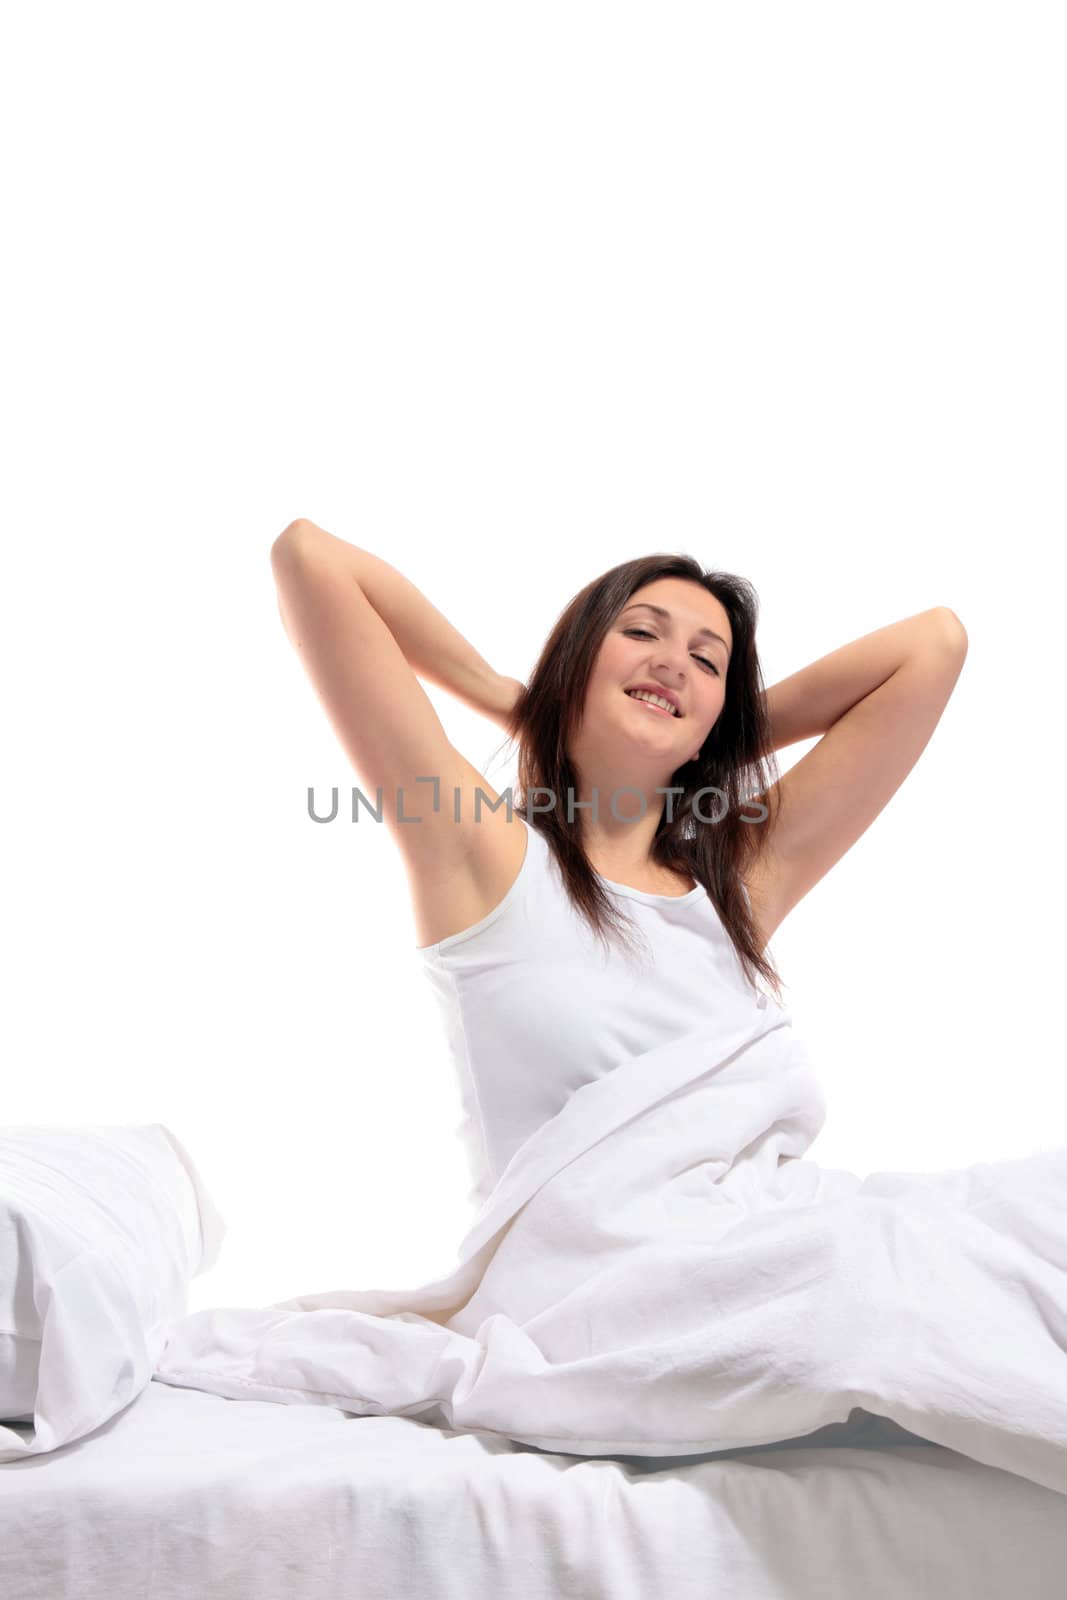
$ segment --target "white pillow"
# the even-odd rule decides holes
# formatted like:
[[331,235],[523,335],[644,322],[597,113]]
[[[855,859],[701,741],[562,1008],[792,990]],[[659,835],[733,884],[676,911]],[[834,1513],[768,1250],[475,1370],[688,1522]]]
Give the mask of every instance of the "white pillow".
[[0,1463],[49,1451],[86,1435],[124,1408],[147,1386],[175,1322],[188,1314],[188,1282],[215,1264],[227,1229],[186,1149],[168,1127],[155,1123],[124,1126],[21,1126],[0,1128]]

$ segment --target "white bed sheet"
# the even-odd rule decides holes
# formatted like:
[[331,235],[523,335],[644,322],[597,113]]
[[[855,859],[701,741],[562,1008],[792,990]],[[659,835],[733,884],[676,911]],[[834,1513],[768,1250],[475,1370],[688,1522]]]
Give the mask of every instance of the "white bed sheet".
[[1063,1600],[1067,1567],[1067,1511],[1062,1494],[924,1441],[862,1412],[807,1439],[688,1458],[580,1457],[544,1452],[485,1434],[453,1433],[410,1418],[356,1416],[335,1408],[241,1401],[153,1382],[130,1405],[95,1432],[54,1452],[0,1465],[0,1594],[13,1600],[374,1600],[499,1600],[663,1596],[675,1600],[965,1600]]

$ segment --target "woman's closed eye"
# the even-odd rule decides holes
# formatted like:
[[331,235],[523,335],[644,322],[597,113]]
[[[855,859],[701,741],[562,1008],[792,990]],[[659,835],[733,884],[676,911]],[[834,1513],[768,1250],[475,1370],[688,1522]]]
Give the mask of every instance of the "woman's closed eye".
[[[650,638],[655,638],[656,636],[647,630],[641,629],[628,629],[623,631],[629,636],[640,636]],[[717,675],[721,676],[720,669],[712,662],[698,655],[693,657]]]

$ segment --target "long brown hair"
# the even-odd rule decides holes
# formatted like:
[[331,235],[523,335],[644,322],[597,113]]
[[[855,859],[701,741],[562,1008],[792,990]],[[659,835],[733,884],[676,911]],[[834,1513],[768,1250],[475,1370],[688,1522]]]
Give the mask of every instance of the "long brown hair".
[[[708,892],[752,986],[760,974],[780,1000],[782,980],[759,943],[742,882],[747,867],[759,850],[759,833],[777,809],[770,788],[778,776],[763,696],[764,687],[755,641],[758,601],[753,585],[740,576],[705,569],[690,555],[655,554],[618,564],[580,590],[560,613],[508,723],[510,738],[518,744],[517,801],[512,807],[550,844],[572,902],[603,942],[610,931],[627,940],[627,929],[618,908],[589,863],[581,843],[580,829],[567,821],[565,796],[578,793],[577,775],[566,754],[569,733],[577,725],[594,662],[606,634],[633,593],[659,578],[679,578],[698,583],[719,600],[729,617],[733,640],[722,710],[695,760],[687,762],[672,775],[671,785],[683,791],[673,797],[673,819],[668,821],[666,803],[651,849],[651,859],[662,867],[688,872]],[[742,810],[763,809],[764,819],[742,820]],[[532,794],[537,806],[554,797],[551,809],[528,811]]]

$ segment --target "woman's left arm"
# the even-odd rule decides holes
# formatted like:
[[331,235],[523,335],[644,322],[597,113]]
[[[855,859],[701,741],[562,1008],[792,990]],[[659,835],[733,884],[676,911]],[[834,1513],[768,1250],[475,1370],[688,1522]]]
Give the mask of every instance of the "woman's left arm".
[[968,635],[950,608],[937,607],[871,633],[827,655],[768,690],[766,700],[775,750],[813,736],[818,742],[766,792],[773,805],[752,823],[759,827],[757,858],[746,873],[746,884],[764,940],[768,940],[787,914],[852,846],[891,799],[927,745],[963,668]]
[[945,647],[960,655],[960,666],[967,649],[967,635],[963,624],[949,607],[935,607],[881,628],[840,647],[767,689],[765,699],[771,726],[772,746],[775,751],[826,733],[834,723],[862,699],[885,683],[910,657]]

